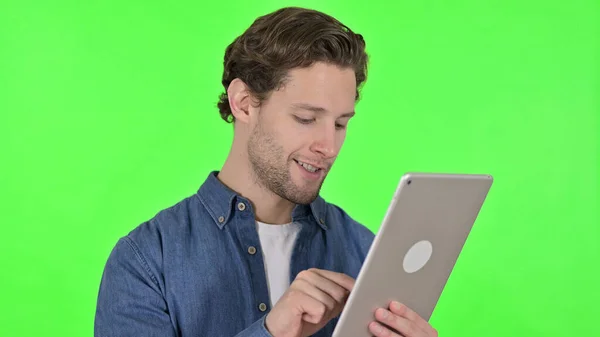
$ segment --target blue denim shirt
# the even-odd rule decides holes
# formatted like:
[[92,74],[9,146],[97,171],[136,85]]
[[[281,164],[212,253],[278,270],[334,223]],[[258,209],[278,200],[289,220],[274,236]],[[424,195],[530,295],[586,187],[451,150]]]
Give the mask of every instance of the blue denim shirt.
[[[217,178],[216,171],[210,174],[197,193],[162,211],[148,221],[141,224],[117,242],[108,259],[101,279],[94,326],[95,336],[194,337],[206,336],[217,337],[271,337],[264,325],[264,319],[270,309],[268,287],[253,210],[250,201],[224,186]],[[292,214],[292,220],[302,225],[292,256],[290,282],[301,271],[314,267],[344,273],[356,279],[374,236],[371,231],[348,216],[343,210],[319,197],[310,205],[297,205]],[[337,321],[337,317],[315,335],[319,337],[330,336]]]

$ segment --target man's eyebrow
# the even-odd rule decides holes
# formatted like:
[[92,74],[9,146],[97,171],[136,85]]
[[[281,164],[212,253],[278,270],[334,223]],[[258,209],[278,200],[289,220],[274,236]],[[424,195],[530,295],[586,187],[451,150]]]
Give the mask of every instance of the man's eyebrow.
[[[327,111],[325,108],[305,103],[295,103],[291,105],[293,106],[292,107],[297,110],[304,110],[311,111],[317,113],[323,113]],[[352,117],[356,114],[354,113],[356,112],[353,111],[346,113],[339,117]]]

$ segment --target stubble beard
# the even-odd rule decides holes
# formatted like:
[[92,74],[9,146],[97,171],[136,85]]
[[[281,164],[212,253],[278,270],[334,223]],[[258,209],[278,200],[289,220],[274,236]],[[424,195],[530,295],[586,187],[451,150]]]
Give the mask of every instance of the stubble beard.
[[296,185],[292,179],[290,169],[290,165],[297,165],[293,160],[286,157],[283,149],[276,141],[274,137],[263,129],[260,122],[252,132],[249,140],[247,149],[253,175],[258,185],[267,190],[295,204],[309,204],[315,200],[318,196],[324,179],[319,182],[317,187],[309,187],[303,188]]

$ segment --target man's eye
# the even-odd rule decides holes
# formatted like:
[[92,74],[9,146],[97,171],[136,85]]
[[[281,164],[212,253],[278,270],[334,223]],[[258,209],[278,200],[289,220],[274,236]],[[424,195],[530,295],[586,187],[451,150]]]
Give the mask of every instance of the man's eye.
[[344,129],[348,126],[347,125],[341,124],[337,123],[339,124],[336,124],[336,128],[339,129]]
[[295,116],[295,118],[299,123],[304,124],[309,124],[314,120],[312,119],[306,119]]

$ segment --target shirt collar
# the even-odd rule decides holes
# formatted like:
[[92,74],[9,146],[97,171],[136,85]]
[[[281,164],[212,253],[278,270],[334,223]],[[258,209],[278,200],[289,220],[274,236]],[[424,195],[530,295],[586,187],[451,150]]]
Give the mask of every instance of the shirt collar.
[[[200,187],[197,194],[213,220],[219,228],[223,228],[228,222],[234,213],[238,208],[233,206],[243,201],[248,207],[251,203],[248,200],[226,186],[217,178],[218,171],[212,171],[204,182]],[[296,205],[292,213],[292,221],[296,221],[304,217],[312,216],[322,229],[327,230],[326,215],[326,201],[319,195],[313,202],[307,205]]]

